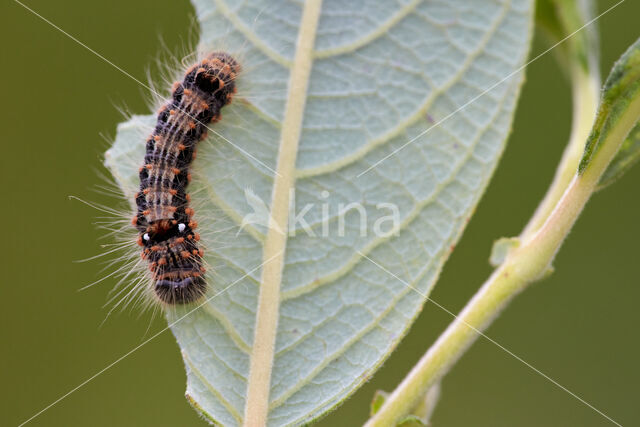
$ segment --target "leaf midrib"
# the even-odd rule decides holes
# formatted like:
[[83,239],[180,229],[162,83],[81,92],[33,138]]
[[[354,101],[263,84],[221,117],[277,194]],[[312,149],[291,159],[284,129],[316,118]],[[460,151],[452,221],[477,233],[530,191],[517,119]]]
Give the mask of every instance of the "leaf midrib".
[[274,181],[270,215],[276,227],[270,227],[267,233],[263,250],[262,280],[259,292],[253,348],[250,358],[249,380],[247,386],[247,398],[245,408],[245,426],[266,425],[272,371],[279,313],[280,291],[286,246],[289,209],[289,192],[295,185],[295,167],[307,93],[313,58],[312,54],[321,10],[322,0],[308,0],[304,5],[293,65],[290,76],[288,94],[280,140],[277,166]]
[[[397,302],[407,295],[434,265],[434,261],[438,260],[441,265],[446,257],[439,256],[448,249],[445,244],[429,261],[426,265],[416,276],[403,291],[393,297],[387,308],[377,316],[372,316],[375,321],[370,322],[370,324],[361,330],[351,339],[346,342],[339,352],[335,352],[327,357],[325,357],[323,362],[306,377],[304,381],[297,382],[295,386],[284,392],[276,399],[270,403],[270,410],[273,410],[281,405],[290,397],[310,382],[309,380],[314,377],[332,361],[336,359],[361,338],[369,332],[379,326],[380,320],[386,317],[392,310]],[[494,125],[493,120],[489,120],[487,125],[479,130],[477,138],[469,148],[464,160],[460,162],[460,167],[464,165],[468,159],[472,156],[473,151],[481,137],[489,129]],[[276,355],[283,354],[300,344],[304,340],[300,339],[291,345],[279,350]],[[504,97],[496,110],[495,115],[500,114],[504,105]],[[356,253],[358,263],[363,257]],[[403,335],[401,335],[397,339],[399,342]],[[454,173],[452,177],[458,176]],[[452,183],[453,179],[447,181]],[[454,237],[449,235],[450,239]]]

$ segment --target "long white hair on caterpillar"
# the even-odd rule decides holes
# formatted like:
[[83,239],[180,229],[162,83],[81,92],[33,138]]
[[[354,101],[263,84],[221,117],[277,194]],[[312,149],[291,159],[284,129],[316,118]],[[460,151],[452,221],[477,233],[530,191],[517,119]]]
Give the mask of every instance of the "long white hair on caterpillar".
[[[168,55],[159,60],[163,83],[157,86],[149,76],[150,104],[158,111],[154,125],[145,117],[122,113],[139,129],[146,129],[140,136],[140,155],[121,156],[116,161],[126,163],[131,168],[141,166],[136,181],[116,175],[98,190],[104,194],[114,195],[130,209],[117,209],[94,203],[86,203],[109,215],[97,219],[96,225],[106,231],[106,236],[116,241],[102,246],[106,252],[88,259],[109,258],[104,269],[106,276],[83,288],[89,288],[113,278],[117,279],[107,304],[111,306],[108,316],[117,308],[138,307],[167,309],[183,304],[191,304],[202,299],[216,273],[203,256],[206,249],[198,234],[198,209],[205,197],[199,197],[206,186],[198,184],[196,191],[186,191],[192,177],[197,183],[200,173],[190,166],[195,158],[196,144],[207,141],[207,157],[226,155],[215,147],[224,140],[236,146],[211,125],[220,119],[220,110],[233,100],[250,107],[254,100],[286,96],[286,83],[268,82],[270,89],[260,93],[259,88],[241,84],[243,73],[258,73],[266,60],[255,54],[245,56],[255,58],[250,65],[243,61],[246,51],[253,49],[244,38],[240,44],[232,29],[225,29],[229,43],[218,38],[215,49],[202,44],[193,52],[177,60]],[[232,224],[221,230],[207,223],[204,240],[217,246],[216,235],[238,226]],[[235,111],[230,107],[236,123],[246,120],[239,110]],[[207,216],[211,216],[211,205],[207,204]],[[228,155],[225,160],[229,164],[234,161]],[[131,210],[135,213],[132,228]],[[257,23],[262,10],[253,21]],[[206,139],[207,131],[214,136]],[[110,149],[105,156],[113,155]],[[238,86],[247,88],[238,91]]]

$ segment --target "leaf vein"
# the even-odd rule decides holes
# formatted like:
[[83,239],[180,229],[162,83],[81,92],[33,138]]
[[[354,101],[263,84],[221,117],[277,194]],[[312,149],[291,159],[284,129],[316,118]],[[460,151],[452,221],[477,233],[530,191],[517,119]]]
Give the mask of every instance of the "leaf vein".
[[[494,120],[488,120],[484,127],[479,128],[475,139],[465,151],[465,156],[458,162],[448,178],[437,185],[435,191],[428,197],[416,206],[397,227],[398,232],[404,230],[410,223],[414,221],[425,207],[437,200],[438,197],[447,186],[456,180],[459,172],[467,163],[468,159],[473,155],[474,150],[484,134],[490,129],[494,127]],[[284,301],[302,296],[328,283],[336,280],[348,273],[359,261],[361,256],[357,251],[344,265],[342,268],[317,279],[304,286],[297,287],[293,289],[281,292],[281,300]],[[388,240],[388,238],[380,237],[374,240],[358,251],[368,255],[377,247]],[[502,112],[502,108],[507,97],[503,97],[500,102],[493,115],[492,119]]]
[[474,62],[478,57],[486,52],[485,48],[505,18],[510,8],[511,0],[505,3],[501,13],[491,27],[486,32],[482,40],[474,51],[468,55],[459,70],[453,75],[451,79],[428,96],[420,108],[413,114],[393,128],[388,130],[385,134],[371,140],[354,152],[338,160],[319,166],[312,167],[304,169],[298,169],[296,174],[297,178],[305,178],[328,173],[333,172],[362,158],[375,148],[386,143],[393,138],[397,136],[410,125],[415,122],[422,119],[428,110],[438,98],[459,81],[460,78],[470,69]]

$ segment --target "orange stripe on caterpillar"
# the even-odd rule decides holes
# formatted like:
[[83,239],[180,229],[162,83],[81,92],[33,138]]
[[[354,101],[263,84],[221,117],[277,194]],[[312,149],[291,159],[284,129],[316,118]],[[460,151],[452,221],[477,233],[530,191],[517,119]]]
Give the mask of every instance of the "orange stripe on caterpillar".
[[235,81],[241,66],[229,55],[222,52],[214,52],[188,69],[182,81],[174,83],[171,98],[158,112],[156,127],[148,140],[144,163],[140,170],[140,193],[136,196],[137,214],[132,223],[139,232],[138,243],[143,247],[141,256],[147,260],[153,281],[154,294],[159,301],[168,305],[189,303],[199,300],[206,292],[207,286],[203,274],[205,270],[202,259],[204,252],[198,243],[200,236],[194,232],[198,223],[191,218],[196,214],[189,204],[191,199],[185,190],[191,180],[190,166],[195,157],[196,144],[206,137],[206,126],[220,119],[220,110],[230,102],[236,90]]

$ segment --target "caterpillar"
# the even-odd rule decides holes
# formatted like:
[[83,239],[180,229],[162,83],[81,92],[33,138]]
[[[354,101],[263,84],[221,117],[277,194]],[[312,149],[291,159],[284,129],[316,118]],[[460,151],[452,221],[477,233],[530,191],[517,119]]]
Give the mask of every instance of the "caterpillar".
[[144,164],[139,169],[140,189],[135,196],[137,211],[132,221],[139,234],[137,242],[142,248],[141,257],[148,262],[155,297],[162,303],[169,305],[184,304],[195,302],[205,295],[207,287],[203,262],[203,249],[199,246],[200,235],[196,233],[197,223],[193,218],[194,210],[190,205],[190,196],[186,189],[191,179],[190,166],[196,155],[196,144],[206,137],[207,126],[220,120],[222,107],[230,103],[236,91],[235,79],[240,69],[238,62],[225,52],[214,52],[188,69],[182,81],[174,82],[171,99],[158,111],[155,129],[147,140]]

